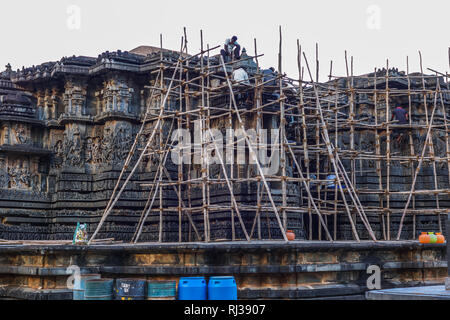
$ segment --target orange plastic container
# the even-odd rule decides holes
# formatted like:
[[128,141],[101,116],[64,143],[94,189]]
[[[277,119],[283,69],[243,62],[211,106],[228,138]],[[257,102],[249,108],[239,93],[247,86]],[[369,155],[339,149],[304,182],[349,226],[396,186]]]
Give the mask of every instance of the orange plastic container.
[[422,233],[419,237],[419,239],[420,243],[425,244],[426,244],[430,243],[431,239],[430,240],[430,235],[428,233],[424,232],[422,232]]
[[438,244],[442,244],[445,243],[445,237],[440,233],[438,233],[436,234],[437,238],[437,242]]
[[289,230],[286,233],[286,235],[289,241],[294,241],[296,237],[295,233],[293,231]]

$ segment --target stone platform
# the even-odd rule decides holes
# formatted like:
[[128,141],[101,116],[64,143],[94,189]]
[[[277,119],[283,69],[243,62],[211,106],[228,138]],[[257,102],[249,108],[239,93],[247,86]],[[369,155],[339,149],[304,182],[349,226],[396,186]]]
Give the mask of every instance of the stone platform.
[[146,243],[135,245],[99,245],[90,247],[45,245],[17,246],[0,246],[0,298],[7,298],[41,300],[50,299],[71,299],[71,294],[66,285],[70,266],[78,266],[82,273],[99,273],[105,278],[142,278],[152,280],[177,280],[183,276],[206,276],[235,275],[239,290],[239,299],[364,299],[367,291],[368,267],[376,264],[381,270],[381,284],[383,289],[443,284],[447,275],[446,245],[423,245],[414,241],[392,242],[336,242],[331,244],[327,242],[306,242],[302,241],[286,243],[273,241],[271,242],[253,242],[191,243],[187,244],[169,243]]
[[370,291],[366,293],[366,298],[369,300],[450,300],[450,291],[445,289],[445,286],[428,286],[426,287],[401,288],[385,290]]

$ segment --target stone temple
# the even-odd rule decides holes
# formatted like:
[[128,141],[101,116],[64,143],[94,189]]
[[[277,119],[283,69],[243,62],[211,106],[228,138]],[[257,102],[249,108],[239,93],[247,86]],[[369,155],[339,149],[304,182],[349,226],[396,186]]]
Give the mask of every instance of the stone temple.
[[[170,68],[162,80],[156,76],[162,64],[175,64],[181,55],[176,52],[149,47],[140,47],[128,52],[120,51],[103,53],[97,57],[74,56],[15,71],[8,65],[0,78],[0,239],[16,240],[71,240],[77,221],[89,223],[89,233],[93,232],[110,200],[120,174],[149,108],[156,109],[150,113],[156,117],[162,98],[159,91],[156,98],[151,96],[151,88],[162,83],[167,89],[172,76]],[[266,86],[260,96],[263,109],[253,105],[241,106],[243,120],[248,128],[257,128],[258,116],[266,128],[275,129],[284,128],[286,137],[307,179],[308,186],[331,234],[336,240],[353,239],[350,219],[345,212],[344,199],[333,181],[333,168],[323,140],[321,119],[324,119],[333,148],[354,186],[377,239],[393,239],[396,235],[419,162],[420,168],[404,224],[403,239],[415,239],[419,231],[434,231],[440,229],[450,203],[449,196],[450,147],[448,133],[450,94],[444,77],[419,74],[406,74],[395,69],[384,70],[354,78],[344,77],[317,84],[318,98],[311,84],[306,81],[298,87],[283,78],[284,91],[281,100],[278,84]],[[292,159],[284,154],[285,161],[277,175],[284,179],[268,178],[274,202],[278,206],[286,228],[295,232],[298,239],[327,239]],[[155,177],[159,163],[158,157],[150,156],[143,159],[101,230],[98,238],[130,241],[149,198],[150,184]],[[269,213],[267,194],[259,196],[257,172],[253,166],[235,165],[233,171],[234,196],[239,205],[244,225],[251,231],[256,212],[261,213],[257,228],[260,239],[280,239],[282,235],[274,216]],[[176,191],[168,182],[154,204],[155,212],[149,215],[140,241],[195,241],[190,221],[184,215],[181,220],[176,209],[180,202]],[[211,126],[221,130],[227,126],[237,127],[236,115],[220,113],[232,104],[219,58],[215,56],[208,58],[193,57],[186,66],[192,80],[199,76],[206,63],[216,66],[216,78],[208,88]],[[237,217],[230,221],[230,210],[219,210],[219,206],[230,206],[230,195],[222,176],[222,184],[208,186],[209,215],[209,236],[211,240],[244,239]],[[188,112],[202,106],[201,95],[188,92],[198,90],[201,81],[186,80],[184,72],[179,81],[189,81],[190,89],[183,88],[168,96],[166,117],[164,123],[154,139],[156,148],[161,147],[170,132],[171,120],[180,117],[181,126],[189,125]],[[205,228],[201,186],[182,184],[180,197],[198,210],[191,210],[191,216],[202,237]],[[397,106],[410,110],[411,120],[401,143],[395,143],[396,125],[390,123],[390,109]],[[369,235],[357,212],[357,206],[350,205],[349,211],[360,237],[368,240]],[[202,177],[203,169],[194,165],[183,170],[181,179],[193,181]],[[258,74],[258,63],[244,52],[242,63],[251,78]],[[145,123],[145,130],[138,140],[138,149],[142,149],[150,137],[156,120]],[[174,181],[179,180],[179,168],[169,160],[165,166],[166,174]],[[220,165],[209,167],[208,180],[221,175]],[[421,160],[421,152],[426,144],[432,146]],[[280,122],[280,106],[283,102],[284,116]],[[322,118],[318,111],[318,100],[324,113]],[[240,94],[251,89],[235,89]],[[432,137],[426,141],[429,126]],[[179,109],[186,114],[180,116],[175,113]],[[135,154],[132,165],[139,160]],[[352,203],[348,194],[345,201]]]
[[[404,72],[388,67],[355,77],[352,69],[343,77],[330,75],[329,81],[320,82],[299,47],[299,79],[290,78],[282,72],[282,53],[278,70],[261,68],[257,53],[251,58],[244,49],[241,59],[225,63],[208,48],[197,55],[187,55],[186,43],[182,53],[145,46],[129,51],[104,52],[97,57],[69,57],[16,71],[8,64],[0,76],[0,299],[74,299],[67,280],[77,266],[81,274],[98,274],[107,279],[140,278],[152,281],[179,281],[180,277],[230,275],[236,278],[239,299],[363,299],[368,290],[368,269],[379,266],[382,288],[442,284],[448,275],[448,253],[444,244],[422,244],[415,240],[421,232],[444,232],[450,201],[450,84],[448,75],[429,69],[429,74]],[[89,245],[71,245],[77,222],[88,223]],[[406,124],[391,118],[392,110],[401,106],[410,115]],[[241,67],[248,73],[249,81],[239,82],[231,75]],[[220,134],[231,149],[221,156]],[[173,136],[175,129],[185,129],[183,135]],[[262,154],[270,158],[266,164],[257,156]],[[193,145],[184,145],[191,136]]]

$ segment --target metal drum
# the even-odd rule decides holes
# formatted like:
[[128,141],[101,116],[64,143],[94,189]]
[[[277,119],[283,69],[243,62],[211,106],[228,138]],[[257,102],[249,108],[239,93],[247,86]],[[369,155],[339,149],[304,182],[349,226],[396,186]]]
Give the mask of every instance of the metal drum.
[[145,300],[145,296],[146,280],[138,279],[116,279],[115,296],[115,300]]
[[110,279],[98,279],[94,280],[87,280],[86,283],[85,296],[85,300],[112,300],[113,294],[113,288],[114,280]]
[[230,301],[237,300],[237,285],[234,277],[211,277],[208,286],[208,300],[221,300]]
[[179,290],[179,300],[207,300],[207,285],[205,277],[192,277],[188,278],[184,277],[180,278],[178,292]]
[[80,275],[79,277],[75,277],[74,283],[73,296],[73,300],[85,300],[85,291],[86,281],[89,280],[100,279],[102,275],[98,274],[88,274],[84,275]]
[[177,286],[176,281],[148,281],[147,286],[147,300],[176,300]]

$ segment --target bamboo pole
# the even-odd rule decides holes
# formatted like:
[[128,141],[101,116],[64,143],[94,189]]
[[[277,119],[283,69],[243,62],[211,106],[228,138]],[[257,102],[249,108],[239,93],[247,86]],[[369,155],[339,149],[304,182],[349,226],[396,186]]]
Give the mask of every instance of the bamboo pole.
[[[159,191],[159,243],[163,242],[163,220],[164,216],[163,197],[163,188],[160,184]],[[160,124],[158,129],[159,133],[159,153],[163,152],[163,134],[164,118]],[[163,90],[161,91],[160,98],[162,102],[164,98],[164,92],[163,94],[165,88],[164,83],[164,71],[162,68],[162,74],[160,86]],[[162,64],[163,58],[163,38],[161,33],[160,38],[160,60]],[[163,114],[165,106],[164,107],[161,103],[160,107],[161,109],[160,113]],[[162,178],[162,170],[160,170],[160,182]],[[167,98],[170,99],[170,97]],[[175,79],[175,74],[174,77]]]
[[[307,192],[309,198],[318,216],[320,223],[324,229],[327,237],[330,242],[333,242],[333,239],[330,234],[327,226],[320,211],[316,205],[309,188],[304,178],[304,176],[300,166],[296,159],[295,155],[292,150],[289,144],[287,144],[287,147],[291,155],[293,160],[296,165],[297,170],[300,176],[303,181],[304,186]],[[287,138],[286,141],[287,143]]]
[[282,234],[285,241],[288,242],[286,234],[286,230],[284,229],[277,209],[271,194],[270,189],[264,176],[264,173],[260,165],[255,151],[252,146],[252,144],[246,131],[238,108],[235,100],[233,90],[227,71],[224,61],[222,56],[220,57],[222,64],[223,68],[230,91],[232,95],[231,98],[232,98],[233,106],[236,112],[237,117],[243,133],[251,155],[254,159],[262,179],[272,206]]
[[[413,193],[415,190],[415,188],[418,176],[421,169],[426,151],[428,146],[429,146],[428,142],[431,137],[431,135],[432,125],[430,125],[428,129],[421,156],[417,167],[415,173],[410,193],[409,194],[408,199],[403,212],[400,223],[397,237],[397,241],[401,240],[400,239],[404,221],[406,214],[408,208],[412,198]],[[435,113],[437,106],[437,89],[435,93],[434,105],[430,121],[430,124],[432,124],[434,120]]]
[[[299,105],[298,107],[302,117],[302,123],[303,137],[302,141],[303,143],[304,157],[304,161],[306,169],[306,173],[308,181],[307,185],[307,189],[310,190],[311,186],[310,179],[311,178],[310,171],[310,161],[308,149],[307,130],[306,117],[304,103],[303,80],[302,63],[302,59],[301,57],[302,53],[302,49],[299,40],[297,40],[297,48],[298,52],[297,56],[299,75]],[[311,241],[313,237],[312,228],[312,216],[311,201],[308,196],[308,205],[309,227],[308,231],[309,235],[309,240]]]
[[[377,157],[376,162],[376,170],[378,177],[378,181],[379,189],[382,190],[383,188],[383,181],[381,169],[381,147],[380,136],[378,126],[379,119],[378,114],[378,101],[377,78],[377,71],[375,67],[374,78],[374,100],[375,122],[375,129],[376,153]],[[385,192],[379,194],[379,205],[382,210],[380,215],[381,221],[381,227],[384,240],[387,240],[387,237],[385,221],[385,213],[384,202]]]
[[[411,127],[412,125],[412,117],[413,113],[412,109],[411,88],[411,82],[409,68],[409,57],[407,57],[407,70],[408,92],[408,99],[409,119],[409,123]],[[415,156],[414,144],[413,142],[412,131],[409,131],[409,137],[410,153],[411,157]],[[416,214],[413,214],[413,239],[417,238],[416,237]],[[409,162],[411,169],[411,178],[414,174],[415,169],[414,166],[414,161],[410,160]],[[414,194],[412,199],[413,205],[413,209],[415,209],[415,196]]]
[[[158,119],[154,129],[144,149],[134,167],[124,183],[122,187],[118,193],[115,199],[111,204],[107,211],[103,215],[99,224],[96,230],[92,236],[88,244],[90,245],[97,235],[106,219],[119,199],[124,190],[131,178],[134,174],[141,162],[144,156],[146,151],[149,147],[153,140],[156,134],[156,130],[158,129],[161,124],[161,119]],[[160,113],[160,118],[163,114],[165,105],[166,105],[168,97],[173,85],[173,81],[171,81],[167,93],[162,101],[162,105]],[[174,72],[172,80],[175,78],[177,72]],[[177,66],[180,66],[180,60],[177,64]]]
[[[422,55],[420,51],[419,52],[420,62],[420,66],[422,78],[422,88],[424,92],[423,94],[424,106],[426,113],[426,125],[431,127],[430,128],[429,150],[430,157],[432,158],[433,175],[434,185],[435,189],[439,189],[437,179],[437,173],[435,155],[433,139],[433,126],[429,122],[427,98],[425,79],[423,76],[423,64]],[[438,210],[440,207],[439,195],[437,194],[435,195],[436,207]],[[440,216],[440,213],[438,213],[438,221],[439,229],[441,233],[443,232],[442,228],[442,224]],[[437,86],[436,91],[438,90],[439,86],[439,79],[436,79]]]
[[322,124],[323,132],[323,136],[325,139],[328,155],[333,166],[334,171],[336,175],[339,187],[345,206],[350,222],[355,240],[361,242],[359,237],[348,206],[346,201],[341,182],[339,178],[338,168],[334,157],[333,152],[329,138],[328,133],[327,127],[325,122],[321,106],[320,98],[317,89],[316,84],[313,79],[311,73],[307,59],[305,53],[303,53],[307,69],[311,79],[316,98],[317,107],[319,111]]
[[[286,135],[286,119],[284,99],[283,82],[282,78],[280,77],[279,83],[280,97],[280,133],[281,143],[280,156],[282,188],[282,206],[285,207],[287,206],[287,199],[286,170],[286,150],[285,141],[287,140]],[[279,30],[279,48],[278,71],[280,75],[284,74],[283,73],[282,64],[282,29],[280,25]],[[285,209],[281,209],[281,214],[283,218],[283,226],[286,231],[288,227],[287,224],[287,213]]]
[[[262,93],[263,87],[260,87],[259,84],[265,81],[260,72],[260,69],[258,56],[257,43],[256,39],[254,39],[254,44],[256,61],[257,69],[258,76],[256,77],[255,86],[255,99],[257,112],[256,129],[257,137],[257,141],[259,148],[261,148],[262,140],[261,134],[262,126],[262,121],[263,121],[261,112],[260,107],[263,103],[262,98]],[[261,209],[260,211],[262,197],[261,192],[263,191],[260,179],[259,177],[257,184],[257,206],[258,208],[256,214],[256,220],[258,231],[258,240],[262,240],[261,221],[260,215]],[[255,226],[254,224],[251,231],[250,238],[252,238]],[[264,154],[267,154],[264,148]]]

